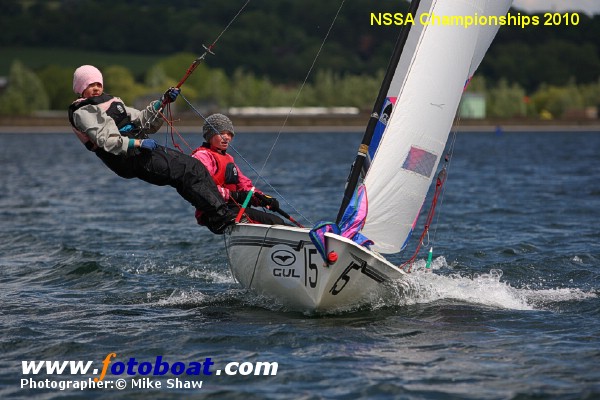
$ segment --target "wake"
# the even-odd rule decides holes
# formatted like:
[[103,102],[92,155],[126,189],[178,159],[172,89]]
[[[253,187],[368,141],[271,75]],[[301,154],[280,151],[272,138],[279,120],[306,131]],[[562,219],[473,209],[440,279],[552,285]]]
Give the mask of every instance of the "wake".
[[398,305],[405,305],[430,303],[442,300],[451,300],[503,309],[522,310],[546,310],[551,303],[569,301],[578,301],[597,297],[596,293],[586,292],[577,288],[567,288],[533,289],[528,287],[522,288],[515,287],[506,281],[502,281],[503,271],[499,269],[492,269],[487,273],[475,273],[471,275],[462,275],[458,273],[443,275],[439,273],[450,268],[443,256],[436,258],[433,262],[430,270],[425,269],[425,260],[416,262],[411,273],[403,282],[397,282],[398,288],[386,301],[390,306],[390,301]]

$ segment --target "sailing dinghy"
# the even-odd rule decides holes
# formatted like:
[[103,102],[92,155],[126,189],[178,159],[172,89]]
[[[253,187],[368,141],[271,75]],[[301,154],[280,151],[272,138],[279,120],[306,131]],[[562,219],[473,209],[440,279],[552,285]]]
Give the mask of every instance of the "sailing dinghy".
[[[481,23],[467,27],[463,24],[451,25],[451,16],[471,16],[480,21],[491,21],[507,13],[513,0],[412,0],[409,12],[414,16],[415,24],[405,26],[399,36],[377,100],[351,172],[336,223],[323,230],[285,226],[238,223],[225,236],[230,268],[235,279],[244,287],[269,298],[289,309],[307,312],[323,312],[345,310],[376,300],[392,286],[398,292],[405,291],[407,272],[386,260],[382,254],[396,254],[404,248],[414,228],[444,150],[463,91],[483,58],[499,27],[492,23]],[[368,212],[365,204],[368,196]]]

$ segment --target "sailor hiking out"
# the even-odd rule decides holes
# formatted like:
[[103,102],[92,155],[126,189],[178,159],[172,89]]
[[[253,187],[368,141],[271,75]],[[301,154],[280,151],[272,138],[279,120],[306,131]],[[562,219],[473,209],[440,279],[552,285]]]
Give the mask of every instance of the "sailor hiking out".
[[204,214],[203,222],[213,233],[222,234],[226,227],[234,223],[236,215],[234,211],[230,210],[210,175],[202,163],[183,153],[157,144],[155,140],[149,139],[148,135],[157,132],[164,122],[159,113],[164,105],[175,101],[179,93],[179,88],[169,88],[160,99],[152,102],[143,110],[127,107],[121,99],[104,93],[103,76],[95,66],[83,65],[75,70],[73,82],[73,91],[80,96],[69,106],[69,119],[75,133],[88,150],[92,151],[105,165],[119,176],[127,179],[136,178],[155,185],[174,187],[181,196]]

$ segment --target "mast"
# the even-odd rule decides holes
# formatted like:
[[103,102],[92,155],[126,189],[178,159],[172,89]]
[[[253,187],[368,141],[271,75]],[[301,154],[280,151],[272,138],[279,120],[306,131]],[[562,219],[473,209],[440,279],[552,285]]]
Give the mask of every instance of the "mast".
[[[392,81],[410,31],[412,25],[405,25],[401,31],[396,42],[394,51],[389,62],[378,96],[376,100],[361,143],[359,147],[357,155],[350,172],[341,205],[336,219],[336,223],[340,222],[345,210],[349,203],[358,184],[360,177],[365,175],[368,167],[365,162],[370,144],[380,115],[379,115],[386,99],[389,88]],[[412,0],[408,13],[415,17],[418,8],[421,0]]]

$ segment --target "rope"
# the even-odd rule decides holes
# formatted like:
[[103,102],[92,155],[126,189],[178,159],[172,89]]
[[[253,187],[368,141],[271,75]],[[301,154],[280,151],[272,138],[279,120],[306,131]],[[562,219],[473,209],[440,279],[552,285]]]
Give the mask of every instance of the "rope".
[[[170,134],[171,138],[171,142],[176,149],[185,154],[185,152],[178,144],[175,140],[174,133],[178,136],[181,141],[185,144],[190,151],[194,149],[187,143],[187,142],[179,132],[178,132],[173,123],[174,121],[172,115],[170,104],[167,104],[165,108],[164,107],[165,113],[159,110],[158,113],[167,124],[168,125],[167,130],[167,134]],[[168,147],[168,143],[167,136],[165,136],[165,147]]]

